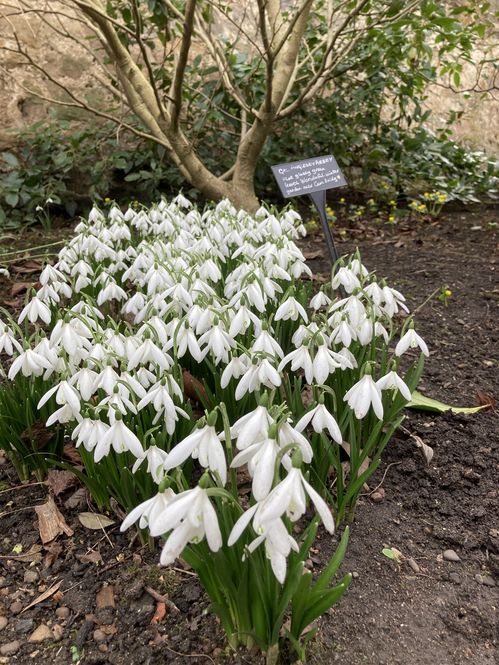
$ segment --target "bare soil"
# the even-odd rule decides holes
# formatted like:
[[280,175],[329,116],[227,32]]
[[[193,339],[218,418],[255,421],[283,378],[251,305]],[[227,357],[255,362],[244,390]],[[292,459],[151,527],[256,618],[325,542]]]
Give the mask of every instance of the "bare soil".
[[[311,645],[307,662],[311,665],[364,665],[491,665],[496,662],[499,554],[497,414],[493,408],[473,415],[410,412],[386,451],[383,464],[369,485],[385,490],[381,502],[366,493],[359,503],[343,570],[354,572],[354,581],[342,601],[320,621],[318,636]],[[67,665],[72,662],[118,665],[263,663],[259,654],[230,652],[217,620],[208,613],[209,603],[193,573],[180,566],[166,571],[156,567],[157,556],[119,532],[119,519],[104,532],[85,529],[78,520],[78,512],[94,509],[85,500],[71,509],[66,504],[76,489],[72,486],[55,499],[74,536],[60,536],[55,544],[42,548],[34,507],[47,501],[48,489],[41,483],[20,488],[12,467],[3,460],[0,470],[0,663]],[[405,294],[413,311],[434,291],[445,285],[453,292],[446,305],[436,296],[417,313],[418,328],[431,349],[420,391],[455,405],[472,406],[497,398],[498,330],[497,236],[490,223],[497,222],[496,210],[481,211],[444,215],[438,223],[394,228],[348,228],[337,246],[342,254],[359,247],[364,263]],[[327,273],[323,240],[319,234],[303,242],[314,272]],[[313,563],[320,569],[338,540],[321,533]],[[414,436],[433,448],[435,456],[427,466]],[[4,299],[13,308],[21,294],[12,294],[12,283],[3,281]],[[27,610],[20,612],[55,583],[60,582],[59,590]],[[384,547],[395,547],[403,554],[400,565],[381,554]],[[29,641],[41,623],[53,634],[42,642]],[[27,559],[17,561],[13,548],[20,544]],[[160,619],[162,599],[174,602]],[[450,561],[442,555],[451,549],[460,560]],[[30,280],[18,272],[16,281]]]

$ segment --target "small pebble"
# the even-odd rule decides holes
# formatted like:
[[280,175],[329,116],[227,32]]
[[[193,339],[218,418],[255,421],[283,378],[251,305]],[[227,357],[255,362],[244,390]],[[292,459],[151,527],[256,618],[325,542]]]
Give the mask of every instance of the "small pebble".
[[109,648],[106,644],[102,643],[98,645],[98,650],[103,653],[106,653],[109,649]]
[[105,641],[107,637],[106,635],[102,630],[98,629],[96,629],[93,633],[93,637],[94,641],[99,642]]
[[22,603],[18,601],[14,601],[10,606],[9,609],[12,614],[16,615],[20,613],[22,611],[23,607]]
[[19,641],[15,641],[5,644],[0,647],[0,654],[4,656],[8,656],[16,654],[19,650],[21,645]]
[[485,586],[494,587],[496,586],[496,582],[495,581],[492,577],[488,575],[484,575],[483,577],[482,575],[482,582]]
[[24,582],[29,584],[33,584],[34,583],[39,579],[39,575],[37,571],[35,570],[27,570],[24,574]]
[[352,577],[355,579],[359,578],[359,573],[357,572],[352,572]]
[[64,632],[64,630],[62,626],[58,624],[54,624],[52,627],[52,632],[54,641],[58,642],[62,639]]
[[455,562],[459,562],[460,558],[454,550],[448,549],[443,552],[443,559],[447,561]]
[[385,496],[385,491],[381,487],[378,491],[374,492],[370,495],[371,500],[376,503],[378,503],[382,502]]
[[453,572],[449,574],[449,580],[458,585],[462,582],[461,578],[457,573]]
[[0,616],[0,631],[4,629],[8,624],[8,619],[4,616]]
[[29,642],[41,642],[49,639],[53,639],[53,634],[49,627],[45,624],[40,624],[31,635],[28,639]]
[[494,580],[491,576],[487,575],[483,575],[477,574],[474,577],[477,582],[481,585],[489,586],[490,587],[494,587],[496,584]]
[[15,628],[16,632],[21,633],[27,633],[33,630],[34,624],[34,623],[33,619],[29,618],[25,619],[21,619],[17,621]]
[[58,607],[55,611],[55,615],[60,619],[65,620],[69,618],[70,614],[70,610],[68,607],[62,606],[64,607]]
[[407,562],[411,569],[417,574],[420,572],[420,568],[419,566],[413,558],[409,558]]

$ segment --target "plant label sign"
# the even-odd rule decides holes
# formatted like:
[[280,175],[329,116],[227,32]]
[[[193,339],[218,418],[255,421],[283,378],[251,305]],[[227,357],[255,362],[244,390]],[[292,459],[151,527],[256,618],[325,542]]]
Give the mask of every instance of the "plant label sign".
[[346,185],[346,181],[333,155],[322,156],[288,163],[280,164],[271,167],[274,176],[284,197],[289,198],[295,196],[308,195],[312,193]]
[[273,174],[284,197],[289,198],[294,196],[309,195],[318,210],[331,262],[333,264],[338,260],[338,256],[330,226],[327,219],[326,208],[326,193],[328,189],[345,186],[347,183],[332,154],[318,157],[272,166]]

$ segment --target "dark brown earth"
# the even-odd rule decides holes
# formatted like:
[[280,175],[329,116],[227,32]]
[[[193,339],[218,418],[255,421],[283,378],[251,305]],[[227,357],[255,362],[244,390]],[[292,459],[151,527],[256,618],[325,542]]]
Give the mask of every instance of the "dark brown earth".
[[[344,598],[320,623],[319,635],[311,645],[307,662],[311,665],[338,663],[345,665],[491,665],[496,662],[499,554],[498,447],[496,411],[490,410],[471,415],[431,414],[412,411],[386,451],[383,464],[370,484],[373,490],[379,483],[386,495],[377,503],[367,494],[360,500],[343,569],[355,572],[353,583]],[[209,604],[192,572],[181,569],[162,571],[155,566],[156,556],[119,533],[119,519],[104,532],[86,530],[77,520],[78,511],[93,509],[84,504],[72,510],[63,505],[76,488],[68,489],[55,500],[75,535],[59,537],[50,559],[30,563],[14,560],[13,547],[20,544],[24,554],[40,542],[34,506],[45,502],[48,492],[44,484],[20,488],[13,469],[5,462],[0,468],[0,626],[0,663],[67,665],[72,662],[116,665],[222,663],[260,664],[263,660],[255,654],[229,652],[217,621],[207,613]],[[431,349],[420,390],[452,404],[472,406],[498,397],[497,372],[497,234],[490,224],[498,221],[496,211],[490,211],[446,214],[438,223],[407,227],[347,228],[346,237],[338,242],[340,254],[359,247],[365,264],[404,292],[413,311],[434,291],[445,285],[453,292],[446,306],[436,296],[417,313],[418,328]],[[322,533],[314,562],[319,568],[337,542]],[[164,620],[151,624],[161,594],[167,594],[178,609],[167,607]],[[42,622],[58,636],[37,644],[27,640]],[[14,614],[60,580],[60,591],[20,614]],[[96,597],[105,584],[111,585],[113,607],[96,608]],[[318,235],[304,242],[304,250],[311,256],[323,253],[323,242]],[[416,435],[435,451],[428,467],[412,435]],[[399,565],[382,555],[384,547],[396,547],[403,555]],[[323,257],[309,261],[316,273],[328,271]],[[4,655],[5,646],[17,641],[20,647],[14,656]],[[460,561],[443,560],[443,551],[452,549]],[[5,300],[15,305],[9,284],[4,282]],[[103,562],[88,561],[89,552],[99,552]]]

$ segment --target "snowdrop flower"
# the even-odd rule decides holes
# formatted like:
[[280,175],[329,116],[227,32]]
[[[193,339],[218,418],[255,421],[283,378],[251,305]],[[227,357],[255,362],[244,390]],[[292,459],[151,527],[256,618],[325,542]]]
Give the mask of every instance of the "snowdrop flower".
[[409,311],[405,304],[405,297],[398,291],[394,289],[387,286],[383,286],[382,290],[385,303],[383,309],[387,314],[391,318],[397,313],[400,308],[407,312]]
[[[188,351],[197,362],[201,362],[204,357],[204,354],[200,347],[197,339],[192,330],[191,330],[187,321],[186,321],[178,327],[176,334],[177,354],[177,358],[182,358]],[[175,340],[171,339],[164,348],[167,350],[173,346]]]
[[120,412],[124,417],[129,412],[135,415],[137,414],[137,410],[135,406],[129,399],[130,395],[129,391],[122,384],[117,384],[114,389],[112,394],[108,395],[99,402],[97,406],[99,410],[104,407],[107,407],[109,423],[113,424],[115,420],[117,412]]
[[97,444],[103,437],[109,428],[109,425],[99,420],[95,420],[87,416],[78,423],[71,434],[71,438],[76,441],[75,446],[78,447],[83,444],[84,447],[87,451],[92,452]]
[[395,356],[400,356],[404,354],[409,348],[415,348],[419,347],[421,351],[425,356],[429,357],[429,351],[427,346],[424,340],[415,332],[414,328],[410,327],[399,341],[396,346],[395,351]]
[[222,389],[226,388],[232,378],[237,379],[241,377],[247,370],[249,366],[249,357],[244,353],[242,356],[234,356],[225,368],[221,376],[220,385]]
[[230,430],[230,437],[237,439],[237,449],[242,450],[256,442],[267,438],[269,427],[274,421],[267,409],[265,405],[259,405],[254,410],[238,419],[232,426]]
[[204,357],[209,352],[213,353],[215,364],[218,365],[222,360],[226,365],[229,361],[228,351],[235,347],[235,343],[231,336],[225,331],[220,323],[216,321],[211,329],[207,331],[200,337],[199,342],[200,346],[206,344],[206,346],[203,350]]
[[76,385],[83,401],[89,401],[96,389],[96,386],[99,376],[96,372],[88,367],[84,367],[79,370],[70,377],[69,382],[70,386]]
[[13,380],[20,370],[24,377],[30,376],[41,376],[45,370],[51,368],[49,361],[41,355],[30,349],[27,349],[18,356],[13,362],[8,373],[8,379]]
[[140,442],[136,436],[124,423],[121,418],[121,413],[117,412],[115,422],[111,425],[102,438],[97,444],[94,451],[94,458],[95,462],[99,462],[104,457],[108,455],[112,446],[116,453],[122,453],[128,451],[132,453],[136,458],[140,458],[144,457],[144,451]]
[[325,344],[321,344],[317,349],[315,355],[312,365],[314,378],[319,385],[324,384],[330,374],[334,373],[335,370],[339,368],[344,369],[348,368],[353,369],[351,363],[343,356],[330,350]]
[[334,520],[326,503],[304,478],[300,469],[293,467],[288,473],[287,477],[277,485],[260,505],[259,513],[256,522],[262,524],[280,518],[284,513],[293,522],[298,521],[306,512],[306,495],[308,494],[327,531],[334,533]]
[[[280,423],[278,427],[278,438],[279,446],[281,449],[289,445],[294,444],[298,447],[302,455],[303,461],[308,464],[312,461],[313,455],[313,451],[309,442],[303,434],[298,430],[297,426],[293,427],[288,420]],[[283,458],[283,464],[288,470],[291,466],[291,461],[287,453]]]
[[189,457],[198,458],[200,465],[204,468],[208,468],[213,472],[218,474],[223,485],[226,485],[227,475],[227,466],[224,449],[213,425],[207,424],[201,427],[196,427],[193,432],[180,442],[170,451],[164,464],[165,471],[171,470],[184,463]]
[[379,387],[374,381],[370,373],[367,373],[345,394],[344,399],[353,411],[358,419],[362,419],[367,413],[371,405],[377,417],[381,420],[383,419],[383,409],[381,395],[381,391]]
[[156,413],[152,422],[154,426],[163,415],[167,432],[171,435],[174,433],[176,424],[180,415],[189,420],[189,415],[181,408],[175,404],[170,393],[172,391],[171,384],[175,385],[174,393],[182,400],[183,395],[175,381],[171,380],[169,388],[167,377],[163,379],[150,388],[137,405],[137,409],[141,410],[149,404],[152,404]]
[[371,299],[375,305],[380,306],[384,299],[383,291],[376,282],[372,282],[364,288],[364,291]]
[[291,320],[296,321],[300,316],[307,324],[308,320],[308,316],[302,305],[293,297],[288,297],[279,307],[276,312],[274,319],[275,321],[284,320]]
[[180,493],[170,499],[159,515],[154,520],[149,520],[149,530],[152,537],[171,532],[164,545],[160,558],[160,564],[165,566],[174,562],[189,542],[200,543],[205,536],[211,551],[215,552],[219,550],[222,545],[222,538],[216,512],[211,503],[206,490],[198,486]]
[[[334,520],[328,506],[316,491],[305,480],[299,468],[292,468],[285,479],[278,484],[263,501],[257,503],[246,511],[236,522],[229,536],[228,545],[232,546],[239,538],[252,521],[254,531],[261,537],[268,538],[272,528],[280,529],[276,522],[285,514],[292,522],[296,522],[306,512],[306,495],[308,494],[325,527],[330,533],[334,533]],[[282,545],[279,549],[284,559],[275,562],[276,570],[273,565],[274,574],[281,582],[285,577],[285,552],[290,553],[281,536]],[[257,538],[257,541],[253,541],[253,549],[264,540]],[[289,543],[294,550],[293,544]],[[277,533],[277,538],[281,535]]]
[[102,389],[109,395],[113,394],[114,390],[117,385],[120,378],[118,374],[113,367],[112,364],[108,364],[99,374],[94,385],[94,390]]
[[259,502],[268,495],[272,487],[276,461],[279,450],[279,446],[276,440],[276,429],[269,437],[246,447],[235,456],[231,464],[231,468],[237,468],[245,464],[248,464],[248,471],[253,480],[252,485],[252,492],[255,499]]
[[314,373],[313,362],[308,347],[303,345],[288,354],[283,358],[278,367],[278,371],[281,372],[288,363],[291,362],[291,371],[295,371],[299,369],[303,369],[306,381],[309,385],[313,383]]
[[334,441],[341,444],[343,440],[342,434],[336,421],[326,408],[322,400],[318,405],[306,413],[302,417],[295,425],[296,430],[301,432],[311,423],[315,432],[319,433],[325,430],[327,430]]
[[412,396],[409,388],[405,382],[401,379],[395,371],[390,371],[390,372],[376,381],[376,385],[381,391],[386,390],[398,390],[406,400],[410,401]]
[[314,322],[312,322],[306,326],[302,324],[298,328],[293,335],[291,340],[294,346],[297,348],[302,345],[305,338],[312,336],[319,331],[319,326]]
[[173,362],[170,356],[155,345],[151,339],[146,338],[140,346],[134,351],[129,359],[127,369],[129,372],[139,365],[146,365],[150,363],[157,366],[164,371],[169,370]]
[[127,295],[125,291],[113,281],[109,281],[107,285],[100,291],[97,297],[97,304],[100,306],[106,302],[111,300],[115,300],[119,301],[127,299]]
[[275,339],[271,336],[267,330],[262,330],[256,338],[250,350],[252,353],[259,352],[263,352],[273,357],[277,356],[282,359],[283,355],[284,355],[281,347]]
[[70,385],[68,381],[64,380],[45,393],[43,397],[39,401],[37,408],[41,409],[46,402],[55,394],[55,400],[58,405],[68,405],[75,417],[80,411],[80,396],[76,390]]
[[168,488],[161,492],[157,493],[154,497],[140,504],[133,509],[124,520],[120,528],[121,533],[138,521],[139,529],[144,529],[155,525],[158,519],[163,513],[176,495],[172,489]]
[[73,322],[67,322],[63,319],[59,319],[53,329],[50,336],[50,343],[52,347],[61,346],[66,352],[70,356],[74,357],[77,353],[81,356],[82,352],[86,351],[90,351],[92,347],[91,343],[87,337],[92,337],[90,330],[85,336],[75,329]]
[[144,458],[138,458],[132,468],[132,473],[135,473],[144,461],[147,460],[147,471],[152,477],[155,483],[159,485],[163,479],[166,472],[164,467],[167,457],[167,453],[155,445],[151,445],[145,452]]
[[60,298],[56,290],[49,284],[47,284],[39,289],[36,297],[41,301],[45,303],[54,304],[60,302]]
[[253,323],[255,328],[255,331],[261,329],[261,322],[255,314],[245,306],[241,305],[232,319],[229,328],[229,335],[233,338],[242,333],[246,332],[249,326]]
[[35,296],[23,309],[19,315],[18,322],[20,325],[26,317],[31,323],[35,323],[40,318],[44,323],[49,324],[51,319],[51,313],[49,308],[42,300]]
[[332,279],[331,285],[334,290],[338,289],[341,284],[346,292],[346,293],[350,294],[356,289],[360,288],[360,284],[359,280],[356,275],[355,272],[346,267],[340,267],[337,271]]
[[323,291],[319,291],[310,301],[310,307],[316,311],[322,308],[331,304],[331,299]]
[[281,519],[277,519],[270,522],[262,524],[259,533],[261,534],[249,544],[247,550],[250,555],[261,543],[264,543],[267,558],[270,560],[273,572],[277,580],[284,585],[287,569],[287,558],[292,550],[299,553],[299,547],[294,538],[290,535]]
[[11,330],[2,323],[0,323],[0,353],[4,353],[9,356],[13,356],[15,348],[18,352],[22,352],[22,347],[18,341],[15,338]]
[[58,270],[53,266],[47,263],[40,274],[39,279],[40,284],[43,286],[52,282],[65,281],[65,277],[63,273],[59,270]]
[[368,271],[358,258],[355,258],[350,261],[349,266],[355,275],[365,277],[369,274]]
[[328,319],[328,323],[333,324],[335,319],[334,314],[338,309],[343,314],[347,313],[350,324],[355,328],[360,325],[366,316],[364,304],[356,294],[349,295],[349,297],[336,302],[330,307],[329,312],[334,315]]
[[263,385],[269,388],[275,388],[281,385],[282,380],[279,373],[266,358],[262,359],[255,356],[252,363],[243,375],[239,382],[235,392],[236,401],[240,399],[248,392],[253,392],[259,389]]

